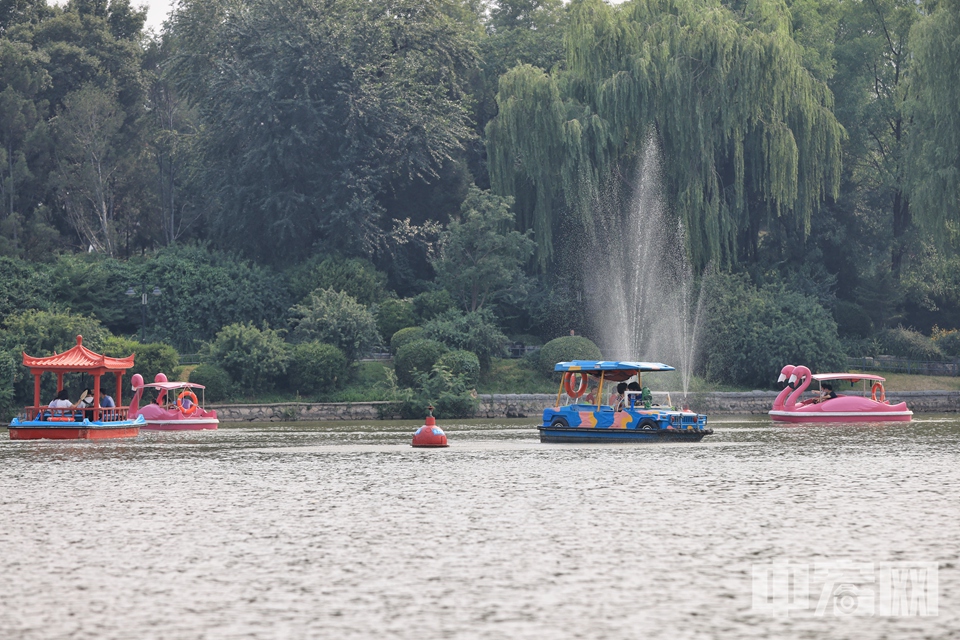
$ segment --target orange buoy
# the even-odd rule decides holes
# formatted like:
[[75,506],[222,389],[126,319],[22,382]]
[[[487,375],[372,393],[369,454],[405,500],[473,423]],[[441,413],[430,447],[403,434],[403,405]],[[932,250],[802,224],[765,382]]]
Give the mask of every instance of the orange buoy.
[[436,421],[432,413],[434,407],[428,406],[429,414],[425,420],[425,424],[416,431],[413,437],[412,443],[412,447],[433,448],[449,447],[445,433],[436,425]]

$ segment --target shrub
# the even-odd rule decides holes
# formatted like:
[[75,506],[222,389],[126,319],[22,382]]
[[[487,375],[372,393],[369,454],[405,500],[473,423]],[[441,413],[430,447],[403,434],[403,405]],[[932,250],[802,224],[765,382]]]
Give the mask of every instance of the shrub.
[[595,343],[583,336],[563,336],[547,342],[541,349],[538,355],[541,372],[547,375],[553,375],[555,363],[574,360],[599,360],[603,358],[600,350]]
[[190,374],[190,381],[205,386],[203,397],[207,402],[218,402],[230,397],[234,392],[234,383],[229,375],[223,368],[213,365],[204,363],[196,367]]
[[416,324],[412,301],[407,300],[390,299],[384,301],[378,305],[375,315],[378,332],[384,342],[390,340],[395,333],[405,327],[410,327]]
[[410,326],[399,330],[394,333],[390,340],[390,351],[395,356],[400,348],[407,343],[417,340],[424,339],[426,335],[422,327]]
[[348,365],[347,359],[341,350],[334,346],[314,341],[296,345],[291,349],[288,370],[289,385],[291,389],[306,393],[313,393],[326,390],[332,390],[342,385]]
[[480,365],[478,357],[472,352],[464,350],[454,350],[444,354],[437,360],[437,365],[447,368],[454,376],[462,376],[466,384],[469,388],[476,388],[479,382],[480,372]]
[[412,299],[415,315],[419,324],[422,324],[455,307],[456,304],[451,295],[445,290],[440,290],[423,292]]
[[317,341],[336,346],[345,354],[350,361],[355,361],[380,341],[375,319],[368,309],[348,294],[330,289],[321,289],[310,294],[305,302],[292,308],[289,322],[291,326],[291,341],[295,343]]
[[262,331],[250,324],[237,323],[223,328],[205,349],[212,363],[222,367],[236,383],[242,386],[244,395],[256,395],[263,391],[271,391],[285,374],[288,360],[286,345],[278,332],[270,329]]
[[441,342],[451,349],[462,349],[474,353],[478,357],[482,371],[489,371],[491,358],[502,355],[506,347],[508,340],[498,327],[493,313],[488,309],[481,309],[475,312],[465,313],[455,309],[451,309],[423,325],[427,337]]
[[179,355],[173,347],[162,343],[146,343],[142,344],[130,339],[111,336],[104,341],[103,351],[104,355],[121,358],[134,354],[134,368],[128,371],[127,375],[140,374],[148,384],[153,381],[157,373],[164,372],[171,380],[175,378],[175,372],[179,366]]
[[960,357],[960,331],[955,330],[951,331],[942,332],[936,340],[936,344],[944,355],[950,357]]
[[436,341],[427,339],[421,339],[407,343],[400,347],[395,358],[395,368],[397,380],[400,385],[407,387],[413,387],[417,381],[414,372],[427,373],[431,371],[439,358],[448,350],[446,346]]
[[705,338],[701,347],[701,360],[705,376],[718,381],[764,388],[772,386],[784,364],[807,365],[813,372],[840,371],[845,363],[845,355],[838,337],[836,324],[832,317],[814,298],[787,289],[781,285],[769,285],[759,290],[743,275],[717,274],[708,278],[704,285],[708,294],[704,318],[708,319],[702,334]]
[[454,374],[448,369],[438,363],[430,372],[417,374],[417,383],[422,391],[414,397],[413,405],[408,407],[407,413],[424,415],[424,408],[433,405],[435,417],[442,419],[461,418],[468,418],[474,416],[479,406],[479,400],[475,395],[464,376]]
[[324,289],[345,293],[365,306],[376,303],[386,298],[386,275],[376,270],[373,264],[366,260],[358,258],[345,259],[339,256],[324,256],[319,262],[315,259],[292,271],[290,280],[293,293],[298,299],[306,296],[309,292]]
[[877,337],[884,355],[891,355],[903,358],[919,360],[939,360],[943,358],[943,353],[936,343],[930,338],[914,330],[901,327],[884,330]]

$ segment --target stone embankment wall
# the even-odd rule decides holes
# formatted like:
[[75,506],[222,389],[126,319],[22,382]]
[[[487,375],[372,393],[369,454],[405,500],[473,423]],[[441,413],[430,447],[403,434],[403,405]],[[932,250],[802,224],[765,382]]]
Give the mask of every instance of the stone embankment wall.
[[[393,404],[388,402],[358,402],[354,403],[295,403],[227,405],[211,405],[207,408],[216,409],[222,422],[277,422],[338,420],[351,421],[399,418]],[[737,414],[752,414],[763,415],[768,412],[777,393],[769,391],[725,392],[693,393],[688,398],[690,409],[710,415]],[[544,407],[551,406],[556,402],[556,394],[485,394],[480,396],[481,403],[476,417],[487,418],[519,418],[540,416]],[[960,391],[923,391],[919,392],[890,392],[886,398],[892,403],[906,401],[909,408],[916,413],[952,413],[960,411]],[[654,392],[654,402],[666,404],[668,399],[675,404],[682,403],[682,394],[678,392]]]

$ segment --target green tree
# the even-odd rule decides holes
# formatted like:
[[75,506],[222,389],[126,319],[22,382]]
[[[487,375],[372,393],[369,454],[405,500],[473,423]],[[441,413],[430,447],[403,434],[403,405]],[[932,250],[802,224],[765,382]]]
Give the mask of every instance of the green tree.
[[383,209],[379,201],[392,183],[435,178],[441,165],[457,156],[471,134],[465,100],[465,71],[476,65],[472,46],[441,0],[341,0],[258,0],[239,6],[229,0],[190,0],[181,3],[172,20],[172,32],[179,46],[170,63],[177,85],[199,108],[203,133],[199,181],[210,196],[211,222],[222,231],[219,240],[270,260],[296,260],[318,243],[349,253],[369,252],[383,241],[390,225],[379,225]]
[[907,165],[912,168],[910,179],[912,199],[917,203],[917,214],[938,239],[956,241],[960,235],[960,132],[960,88],[957,81],[956,65],[960,55],[960,3],[956,0],[939,0],[934,11],[914,24],[909,35],[914,55],[912,69],[911,92],[914,97],[907,110],[913,120]]
[[836,114],[850,136],[845,148],[846,176],[854,193],[849,208],[865,209],[880,220],[889,252],[889,264],[894,280],[899,280],[912,235],[913,218],[906,183],[908,171],[905,153],[911,129],[905,111],[908,81],[912,63],[910,28],[922,16],[923,4],[911,0],[841,0],[840,18],[835,48],[837,71],[831,83],[836,99]]
[[42,53],[32,50],[29,44],[0,38],[0,221],[2,225],[1,236],[9,239],[10,246],[6,249],[0,248],[0,253],[19,254],[20,228],[23,222],[21,190],[32,176],[27,158],[32,135],[42,118],[45,106],[42,101],[38,102],[37,96],[50,85],[51,79],[43,65],[47,61]]
[[273,390],[286,373],[288,362],[288,354],[286,346],[278,331],[269,329],[261,330],[251,324],[236,323],[225,327],[219,332],[214,340],[206,346],[205,350],[212,363],[222,368],[242,387],[244,395],[256,395],[261,392]]
[[177,371],[179,367],[179,355],[173,347],[162,343],[140,343],[126,338],[111,336],[104,341],[103,354],[113,357],[126,357],[134,353],[134,368],[128,372],[127,376],[139,373],[147,383],[153,382],[157,373],[165,373],[170,380],[176,379]]
[[490,309],[481,309],[467,314],[453,309],[425,323],[423,328],[426,336],[443,344],[449,348],[470,351],[476,355],[484,372],[489,371],[492,358],[502,356],[508,341],[497,325],[495,317]]
[[511,200],[472,187],[462,206],[460,219],[451,221],[440,240],[438,254],[431,262],[437,274],[437,280],[461,305],[465,311],[474,312],[508,295],[521,297],[526,287],[522,266],[534,251],[534,244],[529,235],[511,229],[515,218],[510,210]]
[[290,277],[292,294],[299,299],[319,289],[328,289],[346,293],[364,305],[370,305],[383,300],[386,295],[386,276],[377,270],[368,260],[357,258],[344,258],[343,256],[333,255],[311,260],[288,271]]
[[68,217],[83,242],[97,251],[112,256],[116,254],[118,241],[116,227],[117,209],[120,204],[120,184],[126,177],[127,159],[123,155],[120,133],[124,118],[114,92],[102,90],[92,85],[87,85],[64,98],[64,111],[57,117],[56,124],[60,152],[59,157],[57,183]]
[[375,319],[368,309],[347,294],[329,289],[320,289],[310,295],[305,303],[293,306],[289,320],[291,329],[290,336],[292,343],[317,341],[336,346],[352,361],[357,360],[379,342]]
[[572,221],[589,230],[600,197],[632,172],[652,134],[662,149],[664,189],[687,234],[688,250],[698,268],[712,260],[730,262],[755,255],[764,223],[780,217],[804,233],[823,195],[835,195],[839,180],[841,128],[833,116],[831,91],[803,66],[803,51],[789,35],[789,13],[782,4],[760,0],[749,5],[750,12],[736,13],[716,3],[696,3],[685,0],[637,0],[613,8],[598,0],[576,0],[571,3],[571,25],[567,32],[567,71],[548,73],[526,64],[501,76],[498,96],[499,114],[487,127],[491,182],[497,193],[515,197],[519,228],[533,228],[541,267],[554,255],[554,238],[563,215],[566,237],[572,237]]
[[704,287],[710,294],[704,314],[708,321],[704,328],[701,360],[703,375],[714,380],[763,388],[772,386],[780,369],[787,363],[807,365],[813,372],[836,371],[843,369],[845,356],[837,335],[837,325],[829,313],[814,298],[787,289],[780,285],[771,285],[758,289],[743,275],[719,274],[711,277]]

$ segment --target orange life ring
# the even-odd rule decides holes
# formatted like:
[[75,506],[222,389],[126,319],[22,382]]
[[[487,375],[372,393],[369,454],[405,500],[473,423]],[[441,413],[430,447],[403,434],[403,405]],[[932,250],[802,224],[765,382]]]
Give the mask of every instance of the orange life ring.
[[[568,396],[575,398],[581,397],[586,391],[588,384],[587,374],[579,372],[567,372],[564,376],[564,389]],[[578,388],[573,388],[573,380],[574,376],[580,376],[580,382]]]
[[[885,392],[882,383],[878,381],[872,387],[872,399],[877,402],[885,402]],[[878,390],[879,392],[879,398],[878,395]]]
[[[198,407],[198,400],[196,394],[189,390],[184,390],[177,397],[176,405],[180,412],[185,416],[190,416],[194,414]],[[191,401],[191,405],[186,408],[183,405],[183,398],[187,397]]]

